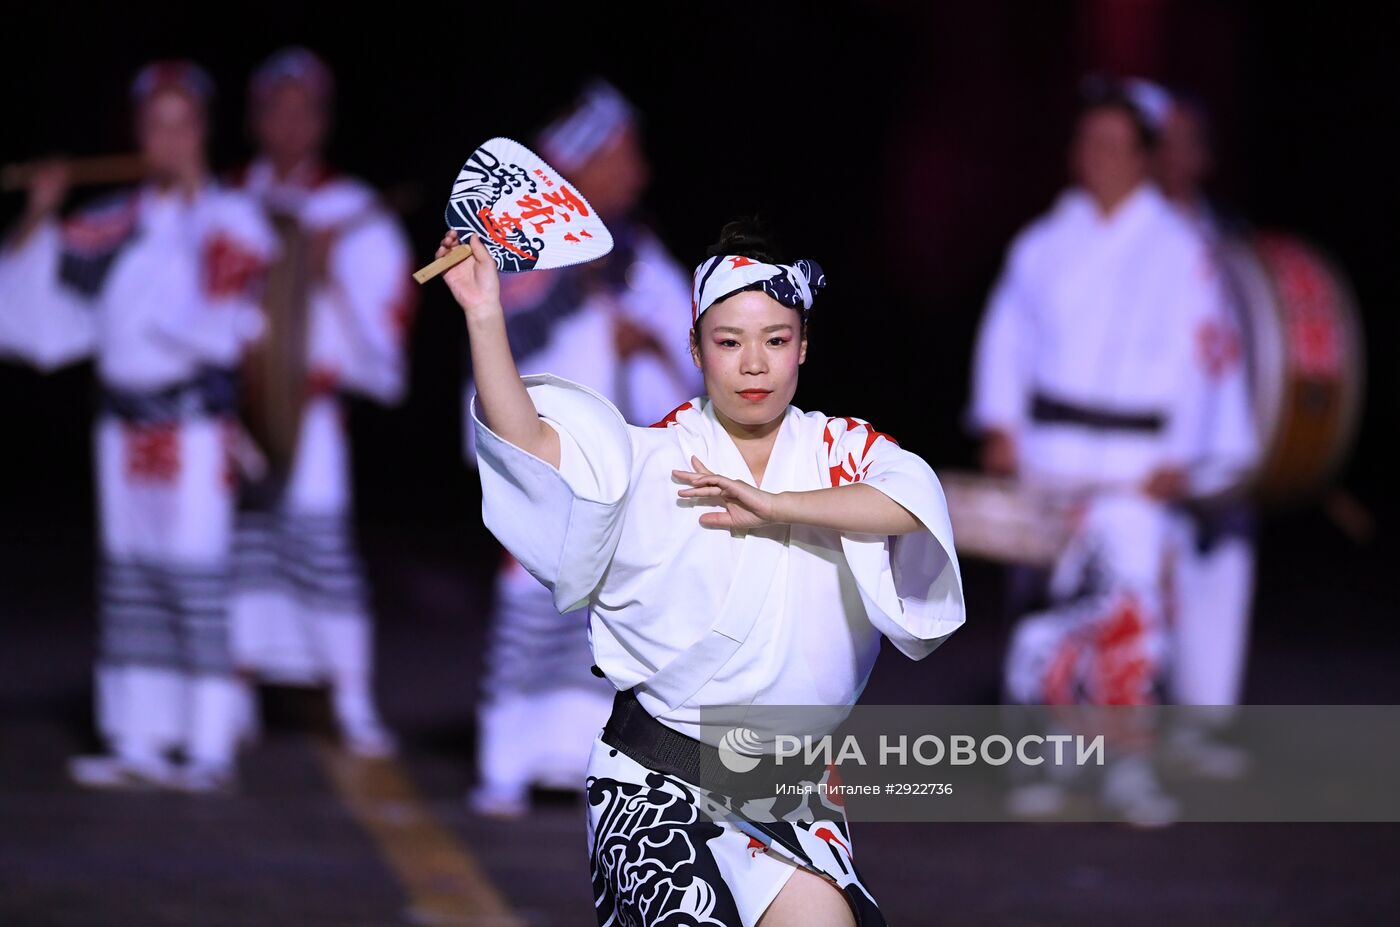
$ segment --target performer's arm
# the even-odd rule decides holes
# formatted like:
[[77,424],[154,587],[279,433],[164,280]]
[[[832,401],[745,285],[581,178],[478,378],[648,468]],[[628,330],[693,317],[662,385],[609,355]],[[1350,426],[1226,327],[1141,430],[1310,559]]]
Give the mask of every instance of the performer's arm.
[[681,497],[708,499],[725,507],[725,511],[702,514],[699,522],[707,527],[750,528],[772,523],[803,524],[857,534],[900,535],[922,530],[926,527],[904,507],[874,487],[857,483],[816,490],[769,493],[744,482],[713,474],[696,458],[691,458],[696,471],[672,471],[691,486],[678,492]]
[[[449,270],[444,278],[466,317],[473,372],[477,390],[477,406],[485,422],[503,440],[543,460],[557,469],[561,465],[559,434],[540,418],[519,375],[507,338],[504,316],[499,294],[499,280],[494,261],[478,236],[473,235],[470,244],[473,256]],[[436,256],[441,257],[458,244],[457,232],[451,231],[445,236]]]
[[28,200],[24,214],[5,242],[7,249],[20,250],[40,228],[54,219],[67,195],[70,183],[67,165],[61,161],[53,161],[33,173],[28,184]]
[[1013,475],[1018,467],[1016,437],[1024,418],[1027,398],[1030,361],[1028,357],[1029,322],[1010,261],[1008,265],[994,291],[979,330],[974,355],[971,402],[968,417],[972,426],[983,438],[981,461],[984,470],[1001,475]]
[[46,372],[90,356],[95,348],[97,330],[92,303],[109,263],[100,256],[75,261],[75,274],[63,273],[68,250],[56,215],[68,189],[67,168],[59,161],[38,171],[30,178],[28,203],[23,218],[0,249],[0,357],[13,357]]
[[912,513],[880,491],[871,486],[855,483],[838,487],[807,491],[792,491],[775,494],[774,502],[775,520],[783,523],[811,525],[851,533],[886,535],[901,535],[923,530],[924,526]]

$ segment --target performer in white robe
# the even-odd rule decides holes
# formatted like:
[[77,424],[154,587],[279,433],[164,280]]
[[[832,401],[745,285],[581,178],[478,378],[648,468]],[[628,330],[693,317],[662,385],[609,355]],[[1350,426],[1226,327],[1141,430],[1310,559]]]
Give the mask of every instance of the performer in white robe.
[[[538,147],[553,166],[566,173],[599,214],[606,216],[616,245],[605,260],[573,268],[508,276],[502,283],[508,340],[522,370],[548,371],[594,390],[615,404],[628,422],[651,423],[696,392],[700,379],[690,362],[685,314],[690,298],[688,276],[637,214],[650,170],[642,151],[637,115],[617,90],[594,81],[571,107],[540,132]],[[611,711],[614,690],[590,672],[586,611],[579,609],[560,620],[548,591],[507,552],[496,579],[478,719],[477,762],[480,782],[470,795],[471,806],[483,813],[509,817],[526,811],[530,785],[559,789],[579,789],[594,736]],[[468,459],[474,463],[472,423],[467,415]],[[517,735],[525,727],[540,734],[523,745]],[[469,408],[475,387],[469,384],[464,408]]]
[[[1120,87],[1088,100],[1079,123],[1072,156],[1078,183],[1015,240],[986,312],[976,349],[971,420],[987,437],[983,463],[988,469],[1073,494],[1079,505],[1074,536],[1050,577],[1048,606],[1020,618],[1007,655],[1005,686],[1009,700],[1022,703],[1142,704],[1159,701],[1168,645],[1164,600],[1174,501],[1210,495],[1236,484],[1253,460],[1252,434],[1235,426],[1248,417],[1242,374],[1216,347],[1234,337],[1219,272],[1206,244],[1148,179],[1152,127]],[[1123,809],[1148,824],[1171,816],[1170,804],[1153,796],[1141,769],[1135,769],[1121,793]]]
[[[245,705],[229,658],[227,588],[233,501],[232,447],[236,398],[234,370],[244,344],[261,330],[256,288],[276,241],[254,203],[212,182],[203,159],[209,79],[194,65],[172,61],[142,70],[133,88],[138,137],[152,180],[82,211],[62,225],[54,217],[67,189],[63,166],[58,164],[33,179],[27,216],[0,256],[0,351],[48,369],[94,356],[99,390],[94,440],[101,557],[96,712],[111,755],[75,758],[70,770],[80,784],[95,786],[158,785],[200,791],[232,784],[237,727]],[[183,751],[185,764],[172,764],[170,750]]]
[[272,409],[249,409],[250,416],[289,421],[280,436],[272,424],[250,428],[271,470],[245,488],[239,508],[235,548],[234,645],[238,665],[269,681],[295,685],[329,685],[335,717],[347,748],[367,756],[392,753],[395,741],[381,722],[372,693],[373,633],[368,591],[354,536],[349,444],[344,396],[350,392],[390,405],[403,397],[406,378],[405,340],[413,303],[409,249],[399,222],[364,182],[333,172],[321,159],[332,112],[333,78],[327,66],[308,50],[295,48],[275,53],[253,76],[249,103],[260,155],[239,177],[239,186],[258,200],[288,240],[283,259],[298,266],[275,268],[270,280],[287,280],[291,293],[268,293],[270,331],[289,342],[269,369],[248,370],[248,387],[271,393]]
[[[929,465],[862,420],[805,413],[790,405],[805,352],[806,315],[824,279],[814,263],[778,264],[741,235],[726,234],[693,276],[692,356],[707,389],[649,428],[628,425],[615,406],[587,387],[547,374],[519,378],[508,348],[493,264],[478,241],[473,258],[448,273],[447,281],[465,312],[480,393],[474,405],[486,524],[551,594],[559,612],[588,607],[594,660],[619,694],[604,733],[595,740],[588,768],[588,830],[599,924],[691,922],[721,924],[883,924],[883,917],[852,865],[849,834],[841,807],[741,798],[722,780],[705,781],[701,771],[720,769],[713,733],[700,728],[701,711],[712,705],[853,705],[876,659],[882,634],[910,658],[924,658],[964,621],[963,593],[942,491]],[[738,810],[739,822],[711,812],[716,806]],[[439,254],[456,242],[450,232]]]
[[[1177,548],[1173,611],[1173,652],[1170,693],[1173,702],[1202,706],[1238,705],[1243,685],[1254,581],[1254,514],[1247,500],[1238,495],[1194,508],[1179,521],[1180,543]],[[1213,167],[1204,113],[1196,105],[1174,99],[1162,122],[1162,144],[1154,167],[1165,193],[1215,252],[1240,230],[1232,230],[1205,195],[1203,187]],[[1236,331],[1243,332],[1248,319],[1238,286],[1225,287]],[[1248,372],[1249,353],[1239,341],[1218,346],[1222,357],[1233,355],[1244,360],[1243,369]],[[1253,417],[1221,424],[1258,435]]]

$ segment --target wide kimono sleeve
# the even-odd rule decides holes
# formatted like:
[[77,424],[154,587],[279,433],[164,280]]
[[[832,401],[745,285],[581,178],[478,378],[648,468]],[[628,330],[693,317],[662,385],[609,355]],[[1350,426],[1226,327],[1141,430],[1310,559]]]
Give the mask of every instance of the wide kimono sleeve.
[[915,660],[925,658],[965,621],[965,600],[944,493],[932,468],[920,457],[899,447],[892,438],[875,430],[862,419],[833,419],[828,425],[832,486],[862,482],[880,491],[917,517],[922,528],[907,534],[889,537],[842,533],[842,545],[871,623],[904,654]]
[[1189,272],[1179,274],[1174,295],[1173,314],[1184,322],[1177,332],[1182,372],[1171,393],[1171,410],[1167,437],[1170,459],[1186,467],[1192,495],[1209,496],[1239,488],[1257,463],[1259,450],[1250,407],[1242,337],[1230,308],[1228,292],[1219,264],[1202,244],[1189,252]]
[[1025,274],[1024,245],[1017,244],[1011,250],[1002,273],[994,288],[978,332],[973,359],[971,401],[966,417],[969,428],[978,433],[996,429],[1016,434],[1025,423],[1031,389],[1034,337],[1032,315],[1023,280]]
[[261,300],[268,267],[279,251],[275,232],[251,197],[238,191],[213,191],[197,256],[198,296],[180,306],[172,307],[170,314],[161,320],[158,330],[165,340],[199,361],[218,366],[236,365],[247,343],[262,336],[264,328]]
[[83,359],[95,350],[96,333],[94,294],[66,283],[61,270],[66,254],[61,232],[56,222],[48,222],[37,229],[22,246],[0,250],[0,356],[14,357],[46,371]]
[[483,421],[473,398],[470,411],[476,430],[476,452],[482,485],[484,523],[504,547],[534,576],[549,589],[561,614],[587,604],[598,587],[618,545],[631,477],[633,456],[628,426],[614,405],[591,389],[549,374],[522,377],[539,415],[560,434],[561,454],[559,469],[502,439]]
[[339,382],[347,388],[387,405],[401,401],[406,385],[406,339],[417,297],[411,281],[411,253],[405,234],[390,214],[377,208],[369,219],[357,222],[338,237],[331,254],[330,295],[343,332],[338,342],[345,346],[347,355],[339,360],[337,374]]

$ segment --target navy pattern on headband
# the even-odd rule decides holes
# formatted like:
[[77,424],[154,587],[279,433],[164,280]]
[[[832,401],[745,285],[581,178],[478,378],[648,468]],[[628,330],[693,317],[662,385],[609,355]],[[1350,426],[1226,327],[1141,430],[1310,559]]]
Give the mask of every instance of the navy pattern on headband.
[[784,268],[772,277],[763,281],[760,286],[761,290],[785,306],[807,310],[811,309],[810,298],[815,296],[826,284],[825,274],[816,262],[808,260],[798,260],[791,267],[805,278],[808,283],[810,296],[805,299],[798,283],[790,273]]

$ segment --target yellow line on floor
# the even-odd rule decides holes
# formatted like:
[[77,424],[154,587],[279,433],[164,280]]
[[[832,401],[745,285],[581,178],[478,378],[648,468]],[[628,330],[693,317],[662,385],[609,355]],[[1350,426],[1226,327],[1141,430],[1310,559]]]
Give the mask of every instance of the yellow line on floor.
[[376,760],[353,757],[327,742],[317,742],[317,752],[340,799],[372,838],[410,900],[410,920],[423,925],[462,925],[466,927],[524,927],[524,921],[512,912],[504,897],[494,887],[466,845],[432,815],[404,769],[394,760]]

